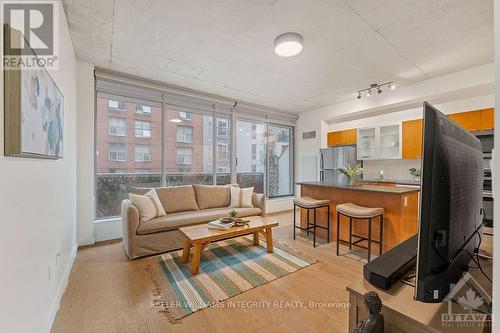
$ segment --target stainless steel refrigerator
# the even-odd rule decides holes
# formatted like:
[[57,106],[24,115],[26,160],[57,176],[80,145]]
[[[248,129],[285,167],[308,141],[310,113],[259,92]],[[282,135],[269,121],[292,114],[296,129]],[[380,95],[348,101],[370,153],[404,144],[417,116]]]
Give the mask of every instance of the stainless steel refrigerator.
[[355,145],[344,145],[346,146],[341,146],[326,148],[320,150],[320,181],[344,183],[349,182],[346,176],[338,173],[338,168],[345,167],[349,165],[353,166],[362,163],[357,160],[356,147]]

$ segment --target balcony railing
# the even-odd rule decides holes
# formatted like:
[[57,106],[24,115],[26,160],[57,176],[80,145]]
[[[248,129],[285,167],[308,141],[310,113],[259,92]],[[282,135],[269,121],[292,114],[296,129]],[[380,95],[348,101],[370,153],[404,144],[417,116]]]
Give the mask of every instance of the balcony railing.
[[[132,174],[128,173],[118,174],[101,173],[96,175],[96,211],[95,215],[96,219],[104,219],[120,216],[120,209],[122,200],[127,199],[133,187],[145,187],[150,188],[155,187],[168,186],[166,187],[193,184],[201,184],[210,185],[214,183],[212,173],[167,173],[165,176],[165,185],[162,184],[162,176],[160,173],[152,174]],[[256,193],[263,193],[264,177],[264,173],[237,173],[237,182],[242,187],[248,187],[253,186]],[[217,184],[227,184],[231,183],[231,173],[217,173]]]

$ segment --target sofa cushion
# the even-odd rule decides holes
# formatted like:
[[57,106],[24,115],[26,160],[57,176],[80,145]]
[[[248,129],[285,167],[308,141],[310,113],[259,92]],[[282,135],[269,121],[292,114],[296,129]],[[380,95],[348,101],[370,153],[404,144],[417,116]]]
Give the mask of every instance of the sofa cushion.
[[196,195],[196,199],[199,209],[205,209],[221,207],[225,207],[229,206],[230,202],[230,189],[228,185],[193,185]]
[[175,213],[160,217],[158,217],[140,224],[137,230],[137,234],[149,234],[157,232],[173,230],[186,226],[197,224],[206,223],[224,217],[228,216],[229,211],[234,209],[237,213],[239,217],[244,217],[261,215],[262,213],[261,209],[255,207],[253,208],[216,208],[194,211]]
[[136,207],[139,213],[139,222],[145,222],[153,219],[158,216],[158,212],[154,202],[149,196],[130,193],[129,195],[129,199],[132,205]]
[[231,195],[230,203],[230,207],[253,207],[252,200],[252,196],[254,187],[243,188],[235,187],[231,187],[230,190],[230,197]]
[[162,204],[167,214],[188,211],[198,210],[194,189],[190,184],[186,186],[169,187],[157,188],[156,190],[158,197]]

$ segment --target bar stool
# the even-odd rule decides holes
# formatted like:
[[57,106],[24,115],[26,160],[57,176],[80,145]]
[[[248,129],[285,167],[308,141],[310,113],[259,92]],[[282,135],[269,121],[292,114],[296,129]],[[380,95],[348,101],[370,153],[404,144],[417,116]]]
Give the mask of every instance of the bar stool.
[[[368,250],[367,261],[370,262],[371,258],[371,243],[374,242],[379,244],[379,255],[382,255],[383,233],[384,208],[370,208],[357,205],[350,203],[345,203],[336,206],[337,216],[337,240],[336,249],[337,257],[339,254],[339,242],[349,243],[349,249],[351,250],[353,245],[354,246]],[[352,233],[352,224],[353,218],[355,219],[368,220],[368,235],[366,237]],[[344,216],[349,218],[349,241],[340,239],[340,216]],[[372,239],[372,219],[376,218],[380,216],[380,222],[379,241]],[[365,240],[368,242],[368,246],[359,245],[358,243]],[[353,237],[359,238],[353,242]]]
[[[308,197],[301,197],[294,199],[294,222],[293,237],[295,240],[295,230],[299,229],[307,232],[308,237],[310,230],[312,230],[313,236],[313,247],[317,246],[316,245],[316,228],[319,228],[327,230],[327,243],[331,242],[330,241],[330,201],[328,200],[315,199]],[[296,206],[307,210],[307,226],[305,227],[296,226]],[[316,209],[326,207],[327,207],[327,226],[316,225],[316,215],[317,217]],[[310,223],[310,216],[309,212],[312,208],[314,216],[313,223]]]

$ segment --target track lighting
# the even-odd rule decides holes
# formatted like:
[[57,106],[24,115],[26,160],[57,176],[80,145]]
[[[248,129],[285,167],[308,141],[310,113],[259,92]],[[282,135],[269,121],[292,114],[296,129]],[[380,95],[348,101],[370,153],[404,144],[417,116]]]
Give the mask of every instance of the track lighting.
[[375,91],[380,95],[383,91],[388,89],[393,90],[396,88],[392,80],[391,82],[387,82],[382,84],[377,84],[375,83],[370,85],[370,87],[363,89],[357,91],[357,99],[361,99],[363,95],[366,97],[370,97],[372,93],[372,91]]

